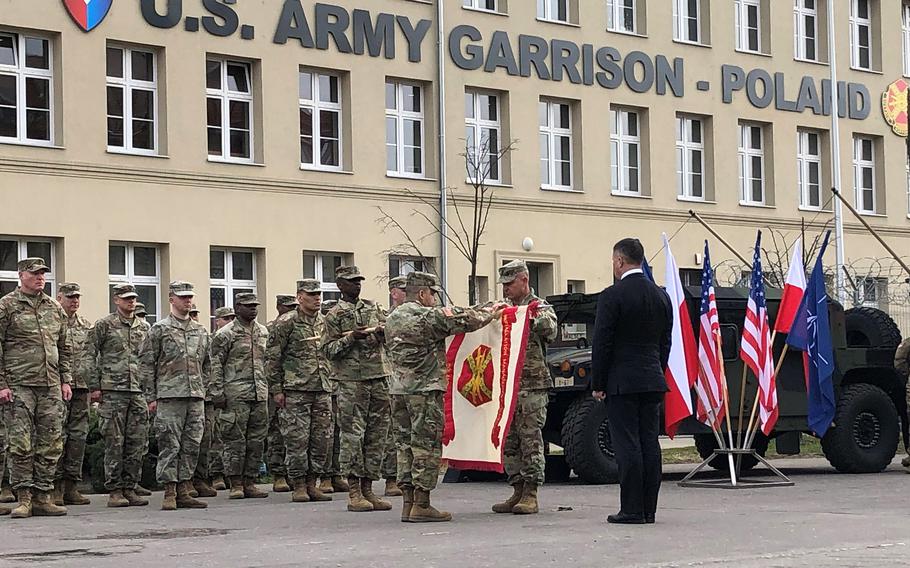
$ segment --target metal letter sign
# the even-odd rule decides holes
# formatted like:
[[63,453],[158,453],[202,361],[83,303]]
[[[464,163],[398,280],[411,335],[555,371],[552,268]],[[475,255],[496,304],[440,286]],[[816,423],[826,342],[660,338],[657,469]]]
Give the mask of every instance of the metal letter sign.
[[105,18],[111,7],[113,0],[63,0],[66,9],[74,21],[83,31],[88,32],[98,26]]

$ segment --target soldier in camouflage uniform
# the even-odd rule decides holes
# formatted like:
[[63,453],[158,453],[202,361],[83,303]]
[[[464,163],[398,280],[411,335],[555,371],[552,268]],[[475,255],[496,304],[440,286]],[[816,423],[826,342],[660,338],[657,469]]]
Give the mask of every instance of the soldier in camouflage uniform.
[[[350,488],[346,478],[341,475],[340,460],[340,410],[338,405],[339,383],[332,374],[330,380],[332,408],[330,433],[331,432],[320,490],[324,493],[330,494],[335,492],[348,493]],[[322,303],[321,312],[325,315],[338,304],[337,300],[327,300]]]
[[[146,320],[147,312],[146,306],[143,303],[137,302],[135,311],[134,312],[135,317],[140,321],[140,325],[144,327],[147,333],[151,326]],[[148,434],[147,439],[150,439],[153,435],[154,421],[155,417],[153,413],[149,413],[148,424]],[[137,495],[146,497],[151,495],[151,492],[137,483],[137,484],[134,490]],[[146,444],[146,450],[144,454],[148,454],[148,444]]]
[[223,462],[230,485],[229,499],[263,498],[269,495],[256,487],[255,480],[258,474],[268,427],[268,389],[265,364],[265,354],[269,331],[256,321],[259,303],[255,293],[242,293],[235,298],[236,318],[218,330],[213,336],[211,349],[212,381],[212,395],[215,406],[219,409],[217,430],[221,433],[224,447]]
[[[269,425],[267,439],[267,461],[268,469],[273,479],[273,492],[287,492],[291,490],[287,477],[287,471],[285,463],[286,451],[284,439],[281,433],[279,418],[280,411],[275,404],[273,398],[269,396]],[[279,317],[297,309],[298,303],[295,295],[276,295],[276,308]],[[277,318],[266,325],[270,336],[276,322]]]
[[[397,483],[397,449],[394,436],[395,427],[394,422],[394,402],[391,407],[393,418],[390,422],[389,433],[387,437],[387,448],[385,456],[383,457],[382,474],[386,481],[384,496],[402,496],[402,492]],[[388,285],[390,297],[390,313],[406,301],[407,276],[397,276],[390,279]],[[391,370],[394,376],[395,370],[393,366]],[[390,384],[395,382],[393,377]]]
[[336,271],[336,282],[343,297],[325,317],[326,333],[323,338],[323,347],[328,358],[333,364],[335,378],[339,381],[339,401],[341,432],[341,447],[340,466],[350,485],[348,511],[391,510],[391,504],[373,494],[372,483],[381,477],[381,467],[390,424],[389,367],[385,359],[383,340],[384,311],[378,304],[360,298],[361,284],[364,278],[356,266],[341,266]]
[[146,320],[147,314],[146,306],[142,303],[137,302],[135,312],[134,310],[134,315],[138,318],[150,328],[150,326]]
[[220,307],[213,312],[215,332],[216,332],[235,320],[236,316],[235,311],[229,307]]
[[[209,453],[210,473],[212,480],[211,487],[217,491],[228,489],[224,479],[225,471],[223,460],[224,444],[220,429],[220,409],[216,408],[214,422],[212,432],[212,441]],[[229,307],[220,307],[213,312],[214,322],[214,333],[224,327],[235,319],[236,315],[233,309]]]
[[[8,486],[5,479],[6,463],[6,455],[8,450],[7,431],[6,404],[0,404],[0,478],[3,478],[3,492],[6,493]],[[10,496],[3,495],[0,499],[0,503],[15,502],[15,497],[9,489]],[[0,516],[11,514],[11,509],[0,505]]]
[[20,286],[0,300],[0,405],[4,409],[8,431],[11,483],[18,496],[19,506],[11,512],[14,518],[66,515],[67,509],[54,504],[50,498],[57,464],[63,451],[62,428],[65,402],[72,398],[72,357],[66,335],[67,316],[59,304],[43,292],[49,269],[42,258],[26,258],[17,264]]
[[450,335],[473,331],[489,323],[495,316],[489,313],[463,308],[436,308],[436,293],[441,291],[437,278],[430,274],[415,271],[407,277],[407,302],[390,313],[386,325],[386,341],[393,368],[391,388],[397,450],[398,480],[404,494],[401,522],[438,522],[451,520],[451,513],[437,511],[430,503],[430,493],[437,485],[442,449],[441,438],[444,424],[443,399],[446,386],[446,367],[444,361],[445,338]]
[[[900,376],[906,380],[910,375],[910,338],[905,338],[898,348],[895,355],[895,368]],[[907,473],[910,473],[910,447],[905,447],[908,456],[902,460],[902,466],[906,468]],[[906,388],[907,408],[910,409],[910,381],[908,381]]]
[[82,478],[82,468],[89,426],[89,394],[86,378],[88,368],[85,353],[86,342],[92,326],[88,320],[77,313],[80,306],[81,291],[79,284],[66,282],[59,285],[57,299],[67,315],[67,340],[72,354],[73,372],[72,398],[66,405],[63,428],[64,444],[63,454],[58,462],[55,478],[54,501],[56,505],[88,505],[91,501],[79,492],[76,485]]
[[[214,456],[213,450],[215,445],[215,433],[218,411],[215,405],[210,389],[206,388],[204,400],[204,428],[199,450],[196,468],[191,483],[190,493],[192,497],[200,497],[207,498],[217,496],[217,492],[211,484],[215,471],[216,466],[222,470],[219,457],[217,465],[213,460]],[[198,323],[199,311],[194,303],[189,313],[191,319]],[[207,328],[203,326],[203,330],[208,344],[211,344],[211,337]]]
[[93,402],[99,402],[100,431],[104,440],[104,459],[105,487],[109,492],[108,507],[144,506],[149,502],[135,492],[141,477],[143,460],[147,450],[149,425],[148,408],[142,389],[139,358],[141,345],[148,335],[148,328],[134,313],[137,294],[135,286],[126,283],[114,286],[112,293],[116,311],[96,322],[88,345],[92,371],[89,379]]
[[280,410],[280,423],[287,450],[286,463],[288,474],[293,481],[293,502],[330,501],[332,496],[324,494],[317,485],[317,478],[323,473],[330,433],[331,419],[331,400],[329,378],[329,366],[320,348],[320,342],[325,333],[325,321],[319,310],[321,302],[320,281],[313,279],[305,279],[298,282],[298,310],[279,317],[269,338],[267,362],[270,392]]
[[171,313],[152,327],[140,350],[140,371],[150,412],[156,412],[156,430],[158,445],[157,479],[166,488],[161,510],[175,510],[179,508],[204,508],[208,505],[191,497],[191,480],[196,467],[204,429],[205,411],[204,401],[209,384],[210,373],[209,340],[205,329],[189,317],[194,291],[193,284],[174,280],[169,286],[169,299]]
[[515,306],[526,306],[536,302],[543,304],[531,314],[530,332],[520,384],[518,399],[504,448],[504,467],[514,494],[504,502],[493,505],[493,511],[499,513],[532,514],[539,512],[538,497],[538,487],[544,483],[545,466],[544,443],[542,434],[552,381],[545,358],[547,344],[556,338],[557,330],[557,320],[554,310],[530,290],[528,269],[525,261],[517,260],[507,264],[499,269],[499,278],[507,304]]

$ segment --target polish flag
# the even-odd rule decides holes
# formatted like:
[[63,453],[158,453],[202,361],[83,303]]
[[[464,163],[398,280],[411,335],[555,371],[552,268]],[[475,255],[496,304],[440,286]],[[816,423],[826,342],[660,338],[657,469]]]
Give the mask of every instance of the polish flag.
[[801,237],[794,244],[793,252],[783,292],[774,326],[775,331],[779,333],[789,333],[797,312],[806,290],[807,282],[803,262]]
[[665,396],[665,429],[668,436],[674,438],[680,422],[693,414],[691,390],[698,376],[698,358],[696,342],[678,266],[672,254],[666,234],[663,235],[666,257],[666,290],[673,308],[673,326],[670,356],[665,376],[669,389]]

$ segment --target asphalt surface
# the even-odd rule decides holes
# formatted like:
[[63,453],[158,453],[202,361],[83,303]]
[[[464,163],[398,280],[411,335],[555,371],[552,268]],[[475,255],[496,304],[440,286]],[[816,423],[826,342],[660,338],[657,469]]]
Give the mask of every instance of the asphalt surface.
[[433,567],[608,566],[643,567],[699,566],[784,567],[910,566],[910,478],[897,463],[882,474],[858,476],[835,474],[823,459],[775,461],[792,477],[795,487],[737,490],[680,488],[677,484],[689,466],[667,466],[656,525],[608,526],[604,518],[618,508],[618,486],[587,486],[572,482],[545,486],[541,492],[541,514],[523,517],[490,513],[490,504],[510,494],[504,483],[443,484],[433,495],[435,504],[454,513],[454,522],[418,525],[399,522],[400,498],[394,500],[393,512],[347,513],[342,497],[330,503],[291,504],[289,494],[272,494],[268,499],[229,501],[224,491],[205,510],[160,512],[161,492],[156,493],[149,508],[105,509],[106,496],[94,496],[92,505],[70,508],[70,515],[62,518],[0,519],[0,567],[135,568],[168,566],[239,567]]

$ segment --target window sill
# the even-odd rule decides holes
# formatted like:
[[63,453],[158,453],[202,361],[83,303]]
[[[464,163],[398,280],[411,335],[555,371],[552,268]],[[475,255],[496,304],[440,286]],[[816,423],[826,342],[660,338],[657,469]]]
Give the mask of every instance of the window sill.
[[406,179],[411,180],[433,182],[437,182],[438,179],[417,175],[411,175],[392,172],[386,172],[386,177],[396,179]]
[[699,203],[715,205],[718,203],[712,200],[702,199],[698,198],[681,196],[677,196],[677,201],[691,203]]
[[737,53],[747,55],[751,55],[770,58],[773,56],[771,54],[759,51],[755,51],[743,49],[742,48],[733,50]]
[[302,171],[323,173],[340,174],[352,175],[355,173],[353,171],[340,169],[330,168],[317,167],[305,165],[300,165],[299,169]]
[[265,164],[251,161],[234,160],[210,156],[206,158],[208,162],[213,163],[232,165],[248,166],[261,167],[265,167]]
[[611,191],[611,195],[617,197],[629,198],[640,199],[652,199],[652,196],[648,195],[644,195],[640,193],[627,192],[615,191]]
[[543,23],[560,25],[565,26],[577,28],[581,28],[580,24],[575,23],[566,21],[554,20],[537,17],[536,20]]
[[608,33],[619,34],[617,35],[627,36],[646,39],[648,38],[648,34],[643,34],[636,31],[627,31],[607,28],[606,30]]
[[508,14],[503,12],[473,7],[462,6],[462,9],[467,11],[504,17],[508,17]]
[[766,209],[776,209],[776,206],[759,203],[740,201],[739,205],[743,207],[759,208]]
[[798,206],[798,210],[803,212],[814,213],[826,213],[830,214],[834,212],[830,209],[816,208],[817,207]]
[[827,61],[814,60],[801,58],[797,57],[794,57],[794,61],[822,66],[827,66],[829,65]]
[[543,191],[563,193],[570,193],[581,194],[585,192],[581,189],[577,189],[569,187],[563,187],[547,185],[541,185],[540,188]]
[[673,43],[692,46],[694,47],[711,48],[711,44],[686,40],[674,39]]
[[883,72],[880,70],[868,68],[864,68],[858,67],[851,65],[850,68],[853,71],[868,73],[876,75],[883,75]]
[[885,214],[858,211],[860,215],[864,217],[879,218],[887,219],[888,216]]
[[8,139],[0,139],[0,144],[38,148],[43,148],[59,150],[65,150],[65,146],[60,146],[48,143],[44,143],[23,141]]
[[[506,188],[510,189],[515,187],[511,184],[500,182],[485,181],[484,183],[487,187]],[[469,185],[473,186],[475,182],[470,179],[465,179],[465,183]]]
[[107,148],[106,152],[109,154],[152,158],[169,159],[168,155],[159,154],[155,153],[149,153],[137,152],[112,148]]

